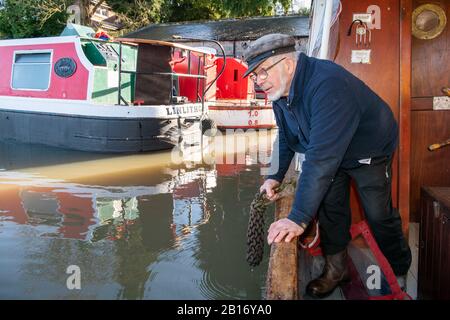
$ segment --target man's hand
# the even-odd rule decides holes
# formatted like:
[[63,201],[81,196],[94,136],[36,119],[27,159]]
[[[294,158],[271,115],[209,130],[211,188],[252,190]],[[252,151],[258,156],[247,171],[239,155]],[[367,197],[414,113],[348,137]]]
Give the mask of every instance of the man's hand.
[[271,224],[268,234],[268,243],[270,246],[273,242],[278,243],[285,239],[285,242],[290,242],[294,237],[299,236],[304,232],[303,228],[294,222],[287,218],[283,218]]
[[267,179],[260,188],[260,192],[266,191],[266,198],[270,201],[275,201],[280,197],[275,193],[274,189],[280,185],[280,182],[276,181],[278,180],[271,179]]

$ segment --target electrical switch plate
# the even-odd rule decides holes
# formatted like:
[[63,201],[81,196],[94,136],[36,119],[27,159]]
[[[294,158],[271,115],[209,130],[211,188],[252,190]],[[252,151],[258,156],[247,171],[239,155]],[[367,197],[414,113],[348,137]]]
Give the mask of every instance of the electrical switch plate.
[[371,50],[352,50],[351,63],[355,63],[370,64],[371,62]]
[[433,110],[450,110],[450,97],[444,96],[440,96],[438,97],[434,97],[433,100]]

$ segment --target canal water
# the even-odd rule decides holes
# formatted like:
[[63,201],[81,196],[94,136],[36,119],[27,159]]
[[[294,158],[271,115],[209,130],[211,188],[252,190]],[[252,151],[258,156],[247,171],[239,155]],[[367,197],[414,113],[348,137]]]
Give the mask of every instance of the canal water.
[[[180,150],[121,156],[85,153],[5,142],[0,143],[0,299],[260,299],[264,297],[269,248],[266,243],[264,260],[259,267],[250,268],[245,261],[248,208],[263,179],[263,171],[267,162],[262,155],[269,156],[276,131],[250,135],[242,134],[229,135],[218,143],[209,141],[209,147],[185,146]],[[273,220],[273,205],[267,214],[267,224]]]

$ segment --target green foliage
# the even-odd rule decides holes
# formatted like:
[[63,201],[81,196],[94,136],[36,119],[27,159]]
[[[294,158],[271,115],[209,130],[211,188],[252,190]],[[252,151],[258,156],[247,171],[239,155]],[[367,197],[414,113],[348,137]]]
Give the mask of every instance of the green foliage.
[[120,17],[127,31],[134,30],[152,23],[165,22],[198,21],[196,20],[214,20],[227,18],[257,16],[267,16],[273,14],[276,4],[280,3],[286,12],[290,7],[293,0],[107,0],[107,2]]
[[108,0],[107,3],[119,17],[124,26],[124,32],[135,30],[153,23],[163,22],[167,14],[166,0]]
[[274,14],[274,11],[276,4],[280,2],[286,13],[292,4],[292,0],[209,0],[166,0],[165,6],[163,11],[167,14],[162,19],[162,21],[171,22],[201,20],[214,20],[226,18],[261,16],[269,16]]
[[276,1],[270,0],[242,0],[238,1],[232,0],[224,0],[223,5],[225,9],[229,11],[231,16],[237,17],[256,16],[264,16],[273,14],[273,9],[274,11]]
[[[98,0],[95,6],[91,8],[91,0],[7,0],[4,10],[0,10],[0,35],[10,38],[34,37],[58,35],[64,28],[68,18],[67,7],[76,2],[81,6],[81,23],[87,25],[98,6],[106,2],[119,16],[124,28],[121,33],[125,33],[135,30],[153,23],[201,20],[214,20],[228,18],[273,15],[276,4],[280,3],[286,12],[292,4],[292,0],[106,0]],[[298,14],[308,15],[309,11],[303,11]]]
[[276,2],[280,3],[283,8],[285,12],[286,13],[289,9],[292,3],[292,0],[280,0],[276,1]]
[[190,21],[197,20],[214,20],[222,18],[227,15],[226,14],[223,9],[221,3],[222,1],[194,0],[169,0],[165,2],[164,9],[165,15],[161,20],[168,22]]
[[298,11],[298,15],[303,16],[310,16],[311,12],[311,9],[309,8],[302,8]]
[[7,0],[4,10],[0,10],[0,32],[3,37],[12,38],[36,37],[45,36],[59,35],[64,28],[68,19],[67,6],[67,0]]

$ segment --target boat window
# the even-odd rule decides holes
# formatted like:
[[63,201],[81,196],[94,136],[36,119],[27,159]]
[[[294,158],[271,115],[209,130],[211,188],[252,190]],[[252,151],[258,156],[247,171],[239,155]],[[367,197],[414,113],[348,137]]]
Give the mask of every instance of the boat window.
[[12,83],[12,89],[29,90],[48,90],[50,81],[51,59],[51,52],[39,52],[37,53],[15,53],[13,68]]

